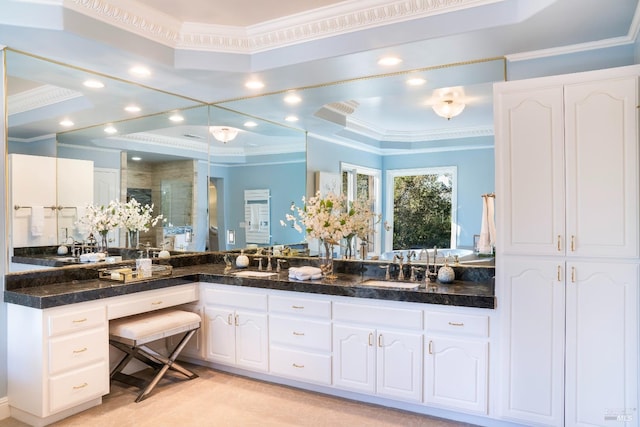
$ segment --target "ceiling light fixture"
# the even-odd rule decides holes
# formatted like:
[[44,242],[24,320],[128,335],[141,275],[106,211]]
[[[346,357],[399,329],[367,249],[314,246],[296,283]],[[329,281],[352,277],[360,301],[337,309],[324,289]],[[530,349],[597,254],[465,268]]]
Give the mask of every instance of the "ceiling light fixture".
[[258,80],[251,80],[245,83],[245,87],[249,89],[260,89],[264,87],[265,86],[264,83]]
[[397,57],[393,57],[389,56],[391,57],[385,57],[381,58],[378,62],[378,65],[387,66],[392,66],[397,65],[402,62],[402,59],[401,59]]
[[256,122],[252,121],[248,121],[243,124],[245,127],[252,128],[258,126],[258,124]]
[[131,68],[130,67],[129,72],[132,74],[141,77],[145,77],[150,76],[151,72],[148,67],[140,66],[135,66]]
[[85,87],[98,89],[104,87],[104,84],[101,82],[97,80],[93,79],[89,79],[85,81],[84,80],[83,84]]
[[418,86],[422,85],[426,83],[426,81],[424,78],[416,77],[414,78],[410,78],[406,80],[406,83],[411,86]]
[[297,116],[293,115],[290,115],[285,118],[285,120],[288,122],[297,122],[299,120]]
[[466,105],[463,102],[459,102],[452,98],[444,99],[438,102],[432,106],[435,113],[439,116],[445,118],[449,120],[453,117],[458,116],[464,110]]
[[139,106],[135,105],[132,104],[125,107],[125,111],[133,113],[136,113],[141,111],[141,109]]
[[293,105],[293,104],[297,104],[301,102],[301,97],[294,93],[289,93],[284,99],[285,103]]
[[142,157],[135,156],[131,157],[131,160],[134,161],[139,161],[143,160],[140,158]]
[[104,132],[108,134],[113,134],[117,133],[117,129],[113,126],[111,125],[107,125],[109,126],[105,127]]
[[226,144],[226,143],[235,139],[238,134],[239,129],[231,127],[221,126],[211,126],[209,129],[211,134],[213,135],[215,139]]
[[58,123],[64,127],[70,127],[74,125],[74,122],[68,119],[64,119]]
[[175,113],[170,116],[169,115],[169,120],[176,123],[184,121],[184,117],[181,115],[177,113]]

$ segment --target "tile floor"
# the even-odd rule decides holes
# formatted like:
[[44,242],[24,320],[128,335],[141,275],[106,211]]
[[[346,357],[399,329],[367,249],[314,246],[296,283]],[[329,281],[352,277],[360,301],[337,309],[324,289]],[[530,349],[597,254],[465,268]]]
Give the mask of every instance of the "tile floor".
[[[136,404],[137,389],[120,385],[116,382],[112,382],[111,393],[103,398],[103,404],[51,425],[58,427],[76,426],[109,427],[216,426],[264,427],[277,426],[330,426],[334,427],[345,426],[401,426],[458,427],[470,425],[353,401],[255,380],[225,373],[198,366],[191,366],[201,377],[190,381],[177,381],[172,384],[165,378],[145,401]],[[27,425],[10,418],[0,421],[0,427],[23,427]]]

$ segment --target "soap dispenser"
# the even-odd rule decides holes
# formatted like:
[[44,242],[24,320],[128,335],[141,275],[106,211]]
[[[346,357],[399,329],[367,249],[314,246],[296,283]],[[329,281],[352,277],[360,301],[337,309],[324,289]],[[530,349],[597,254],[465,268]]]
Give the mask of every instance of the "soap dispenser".
[[241,254],[236,258],[236,267],[239,268],[246,268],[249,264],[249,260],[247,256],[245,255],[243,250],[241,250]]
[[437,277],[439,282],[445,284],[452,283],[455,278],[455,273],[453,268],[448,265],[448,255],[445,259],[445,265],[439,268]]

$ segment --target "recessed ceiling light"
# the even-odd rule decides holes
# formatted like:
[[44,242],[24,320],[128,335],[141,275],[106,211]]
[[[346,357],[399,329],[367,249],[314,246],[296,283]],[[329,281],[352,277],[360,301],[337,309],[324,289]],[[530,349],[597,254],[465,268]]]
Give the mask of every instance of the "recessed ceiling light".
[[250,128],[258,126],[258,124],[256,122],[252,121],[248,121],[243,124],[243,125]]
[[117,133],[117,129],[113,126],[111,125],[107,125],[109,126],[105,127],[104,132],[108,134],[113,134]]
[[85,81],[84,80],[83,84],[85,87],[92,88],[103,88],[104,86],[105,85],[101,82],[97,80],[93,79],[89,79]]
[[142,66],[135,66],[131,68],[130,67],[129,71],[131,74],[142,77],[146,77],[150,75],[151,73],[150,69],[146,67]]
[[289,122],[295,122],[299,120],[297,116],[293,115],[290,115],[286,117],[285,120]]
[[387,66],[391,66],[396,65],[402,62],[401,58],[395,57],[382,57],[378,62],[379,65]]
[[422,85],[426,83],[426,80],[423,78],[417,77],[413,77],[415,78],[410,78],[406,80],[406,83],[411,86],[418,86]]
[[132,104],[125,107],[125,111],[133,113],[140,112],[141,110],[141,108],[139,106],[135,105]]
[[68,119],[65,119],[61,121],[60,120],[59,124],[64,127],[70,127],[74,125],[74,122]]
[[301,97],[294,93],[289,93],[284,99],[285,103],[290,104],[297,104],[301,102]]
[[141,157],[133,156],[135,157],[131,157],[131,160],[134,161],[138,161],[142,160]]
[[264,87],[264,83],[258,80],[250,80],[245,83],[245,87],[251,89],[260,89]]
[[181,115],[177,113],[175,113],[170,116],[169,115],[169,120],[173,122],[180,122],[184,121],[184,117]]

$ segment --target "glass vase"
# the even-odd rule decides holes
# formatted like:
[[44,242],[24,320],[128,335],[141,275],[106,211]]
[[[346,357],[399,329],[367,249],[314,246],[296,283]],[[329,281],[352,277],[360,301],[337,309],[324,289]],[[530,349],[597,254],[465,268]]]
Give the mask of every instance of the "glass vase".
[[108,230],[102,230],[99,232],[100,238],[101,239],[97,242],[98,246],[98,252],[101,252],[108,256]]
[[137,230],[128,230],[128,247],[134,249],[138,248],[139,242],[139,231]]
[[324,252],[321,256],[320,262],[321,262],[320,268],[321,268],[324,279],[332,280],[337,278],[337,275],[334,274],[333,263],[333,243],[327,240],[323,240],[322,243],[324,248]]

